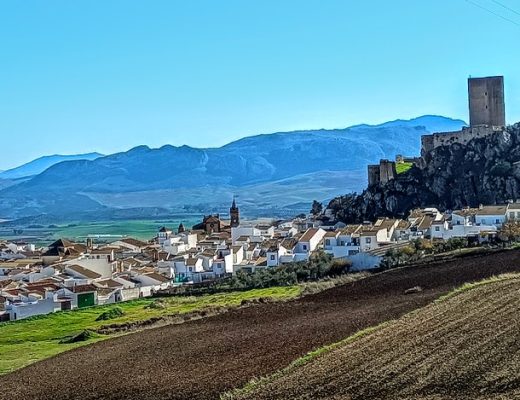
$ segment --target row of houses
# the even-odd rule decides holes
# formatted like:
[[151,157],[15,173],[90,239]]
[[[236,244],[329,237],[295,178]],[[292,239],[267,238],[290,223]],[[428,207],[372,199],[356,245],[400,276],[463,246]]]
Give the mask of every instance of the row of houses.
[[182,224],[175,230],[163,226],[149,242],[126,237],[110,243],[94,245],[90,239],[85,243],[78,243],[64,239],[57,240],[46,248],[38,249],[27,243],[0,242],[0,319],[14,320],[45,313],[111,303],[150,296],[155,292],[176,286],[214,280],[230,276],[240,271],[252,273],[260,269],[276,267],[288,263],[308,260],[314,252],[323,251],[335,258],[351,260],[352,270],[364,270],[378,267],[387,250],[405,245],[415,239],[446,240],[457,237],[466,237],[482,242],[494,236],[505,222],[520,219],[520,204],[513,204],[469,208],[441,213],[436,208],[414,209],[406,219],[380,218],[373,222],[348,225],[325,218],[306,217],[283,221],[261,221],[254,223],[239,223],[238,209],[234,203],[235,219],[229,223],[216,215],[205,216],[202,222],[187,231]]

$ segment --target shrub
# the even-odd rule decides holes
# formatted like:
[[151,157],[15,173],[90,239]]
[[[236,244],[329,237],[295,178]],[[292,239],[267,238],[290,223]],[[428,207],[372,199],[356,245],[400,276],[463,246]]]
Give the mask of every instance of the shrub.
[[124,315],[124,310],[120,307],[115,307],[106,311],[99,315],[96,319],[96,321],[101,321],[108,320],[120,317]]
[[59,343],[62,344],[68,344],[80,342],[89,340],[98,336],[97,335],[96,333],[90,330],[87,329],[73,336],[62,339]]

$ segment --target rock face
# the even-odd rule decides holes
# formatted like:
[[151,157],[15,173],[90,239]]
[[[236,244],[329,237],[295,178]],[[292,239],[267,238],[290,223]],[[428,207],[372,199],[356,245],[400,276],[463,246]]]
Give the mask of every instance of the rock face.
[[474,207],[480,204],[497,204],[520,198],[520,122],[488,137],[474,139],[465,146],[457,143],[437,148],[427,153],[419,166],[415,166],[388,183],[371,186],[358,196],[350,195],[339,197],[332,200],[329,205],[339,219],[348,222],[358,222],[364,220],[371,220],[378,216],[403,217],[414,207],[436,207],[442,210],[455,209],[467,206]]

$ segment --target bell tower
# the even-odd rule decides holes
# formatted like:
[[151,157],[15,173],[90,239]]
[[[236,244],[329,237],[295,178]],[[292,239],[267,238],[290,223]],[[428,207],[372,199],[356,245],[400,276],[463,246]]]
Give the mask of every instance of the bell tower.
[[239,209],[236,204],[236,200],[234,195],[232,204],[230,210],[230,226],[233,227],[238,227],[240,224],[240,214]]

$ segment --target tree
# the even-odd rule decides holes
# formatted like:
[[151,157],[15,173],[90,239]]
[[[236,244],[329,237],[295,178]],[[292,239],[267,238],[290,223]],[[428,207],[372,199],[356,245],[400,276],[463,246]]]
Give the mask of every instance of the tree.
[[321,203],[316,200],[314,200],[312,204],[311,211],[309,212],[315,216],[316,216],[322,213],[323,207],[322,203]]
[[504,241],[509,242],[517,241],[520,237],[520,222],[518,221],[509,221],[502,225],[502,226],[498,234],[499,238]]

